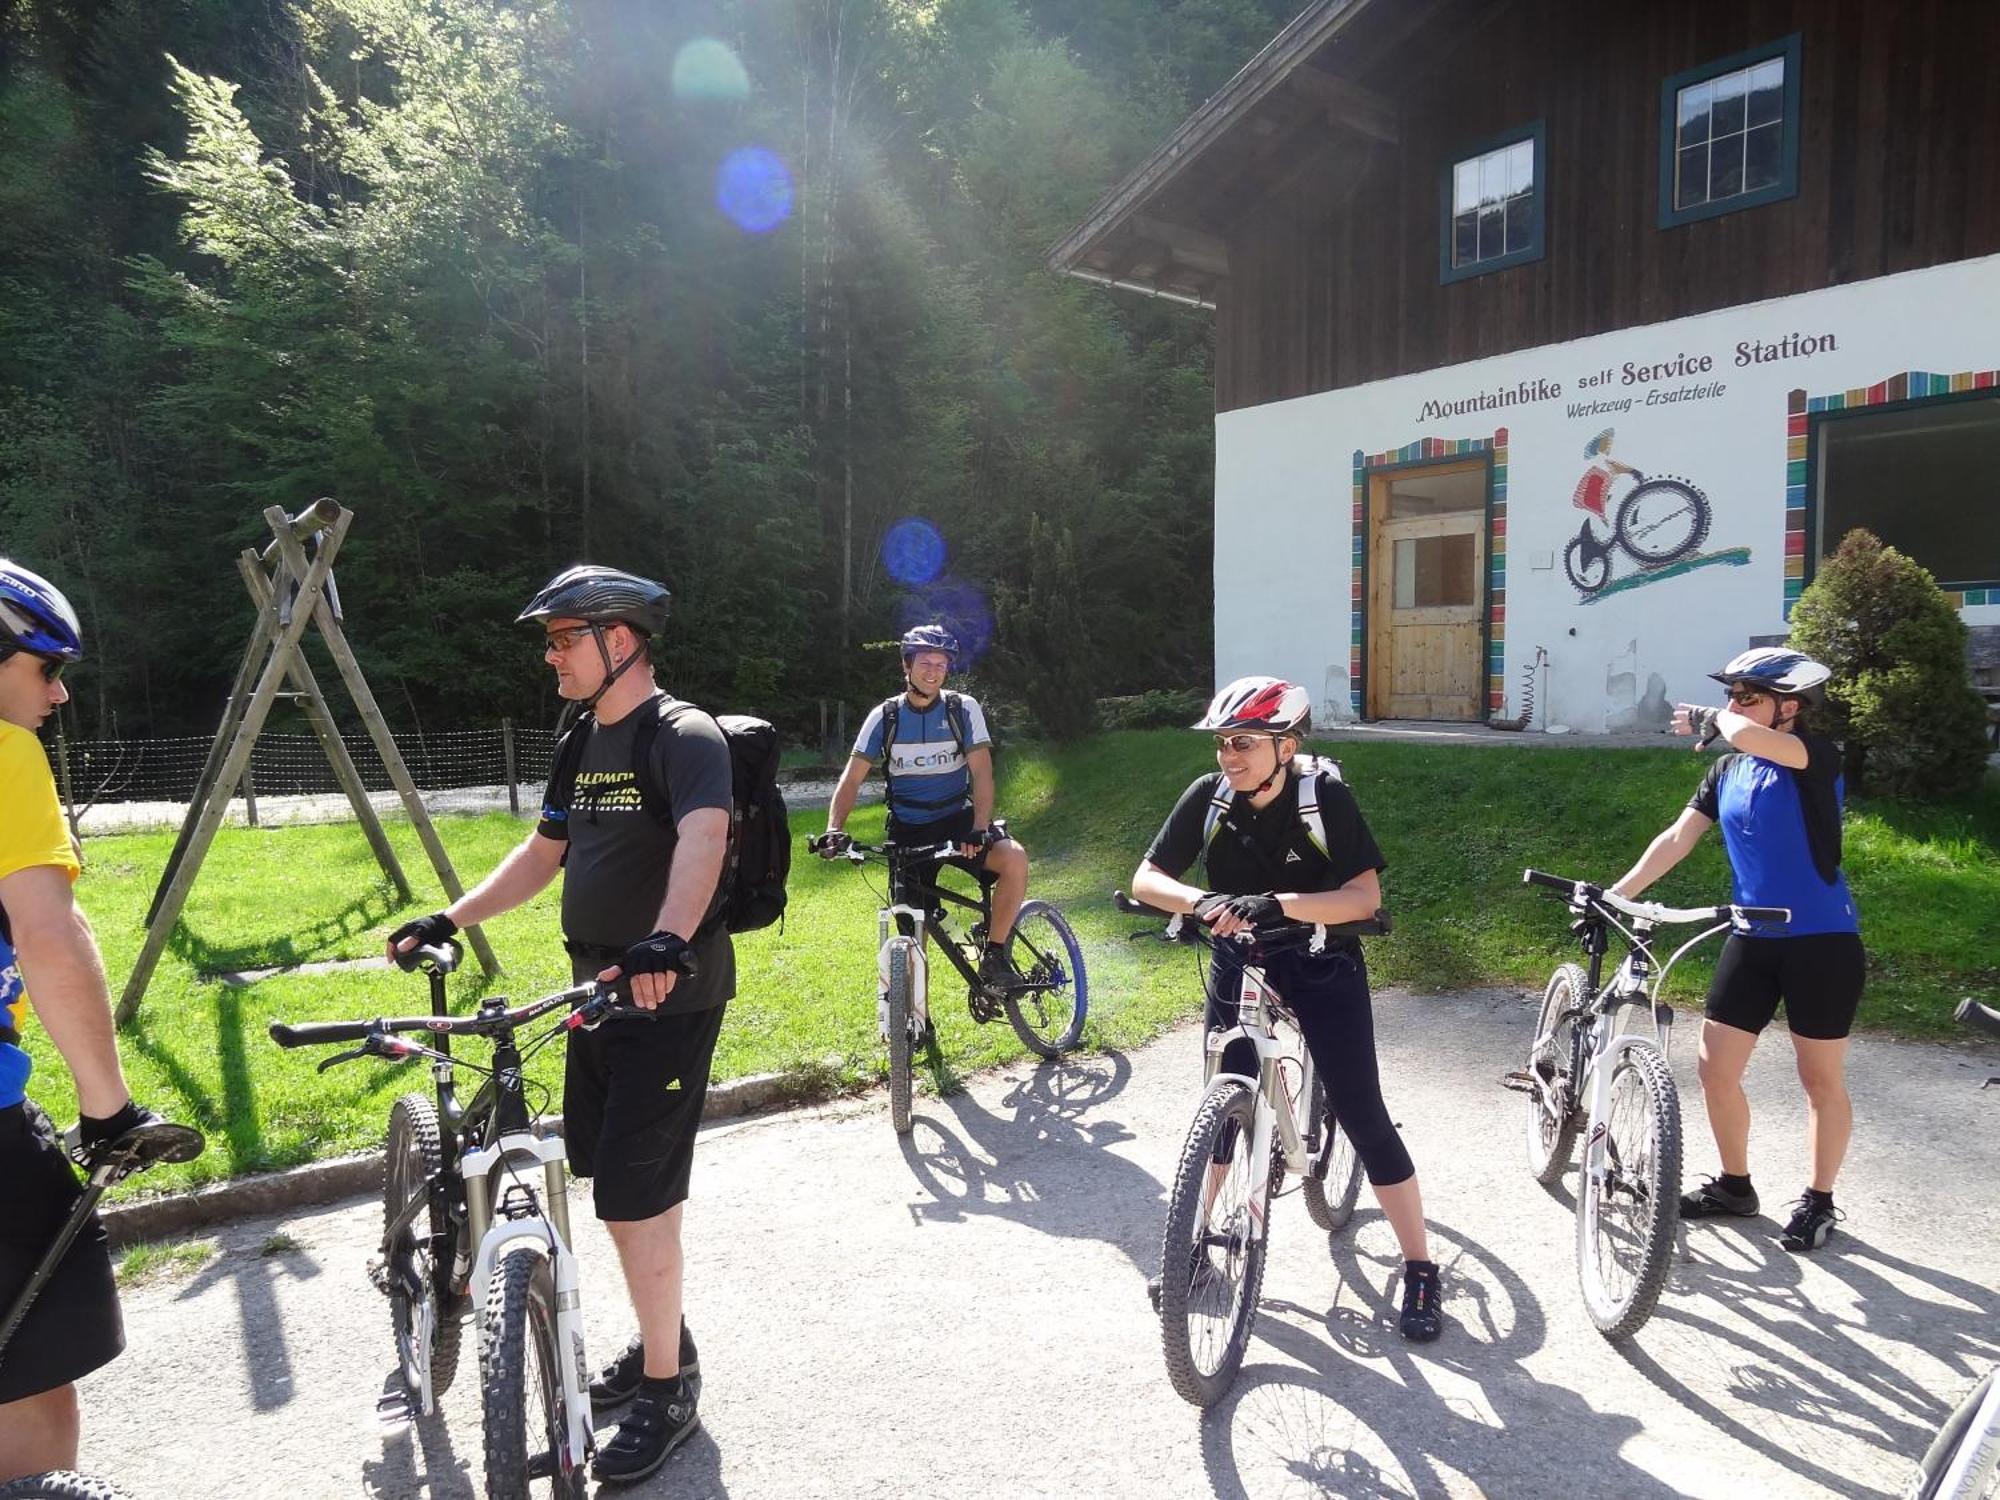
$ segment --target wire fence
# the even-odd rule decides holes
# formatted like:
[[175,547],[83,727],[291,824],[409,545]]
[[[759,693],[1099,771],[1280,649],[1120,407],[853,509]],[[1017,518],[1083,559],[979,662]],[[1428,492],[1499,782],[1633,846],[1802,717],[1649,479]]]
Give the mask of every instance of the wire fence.
[[[186,803],[193,800],[211,744],[209,736],[187,738],[59,740],[49,748],[65,789],[77,806],[129,803]],[[524,783],[538,786],[547,779],[555,736],[549,729],[523,729],[504,723],[494,728],[393,736],[396,747],[418,789],[425,792]],[[319,740],[314,735],[265,733],[255,742],[242,791],[253,797],[338,795],[342,790]],[[349,733],[341,738],[367,790],[384,793],[394,788],[380,754],[369,736]]]

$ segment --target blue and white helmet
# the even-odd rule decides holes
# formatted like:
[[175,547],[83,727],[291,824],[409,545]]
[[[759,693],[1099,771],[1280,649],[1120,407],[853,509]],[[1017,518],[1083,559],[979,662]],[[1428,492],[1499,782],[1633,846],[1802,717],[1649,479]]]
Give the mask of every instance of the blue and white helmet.
[[1762,688],[1772,693],[1799,697],[1813,703],[1825,701],[1825,685],[1832,675],[1828,667],[1796,650],[1785,647],[1755,647],[1738,654],[1720,671],[1709,675],[1726,687],[1744,684]]
[[81,625],[74,609],[59,589],[35,572],[0,557],[0,652],[23,651],[54,661],[75,662],[83,657]]

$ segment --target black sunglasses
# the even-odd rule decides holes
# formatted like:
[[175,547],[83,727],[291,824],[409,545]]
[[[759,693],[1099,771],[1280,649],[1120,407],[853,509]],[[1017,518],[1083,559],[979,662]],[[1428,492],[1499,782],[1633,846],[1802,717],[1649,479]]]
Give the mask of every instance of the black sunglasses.
[[52,683],[60,680],[68,664],[63,660],[39,656],[16,647],[11,649],[0,649],[0,662],[16,654],[35,656],[39,663],[41,675],[45,681]]

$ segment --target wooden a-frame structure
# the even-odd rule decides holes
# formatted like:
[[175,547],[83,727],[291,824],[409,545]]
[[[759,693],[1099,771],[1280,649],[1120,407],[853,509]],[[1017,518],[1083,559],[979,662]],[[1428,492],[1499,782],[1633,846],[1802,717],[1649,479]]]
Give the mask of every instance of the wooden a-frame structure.
[[[273,704],[282,696],[301,705],[378,861],[404,902],[413,894],[301,647],[306,628],[316,624],[447,895],[455,900],[464,892],[345,635],[331,569],[354,516],[330,498],[323,498],[294,518],[275,506],[263,511],[274,540],[260,552],[246,547],[236,561],[258,616],[182,826],[149,908],[147,935],[115,1011],[119,1023],[132,1019],[248,764]],[[474,925],[464,932],[487,975],[498,973],[498,963],[482,931]]]

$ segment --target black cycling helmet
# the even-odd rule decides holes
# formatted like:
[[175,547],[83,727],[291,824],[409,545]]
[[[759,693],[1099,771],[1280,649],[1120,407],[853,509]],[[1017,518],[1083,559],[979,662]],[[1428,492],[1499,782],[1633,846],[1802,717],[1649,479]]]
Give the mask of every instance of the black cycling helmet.
[[667,620],[671,595],[663,584],[620,570],[593,564],[577,564],[559,572],[534,597],[517,617],[516,623],[572,617],[596,625],[622,623],[648,638],[661,632]]
[[76,613],[62,592],[46,579],[20,565],[0,557],[0,657],[23,651],[52,661],[75,662],[83,657],[81,626]]
[[957,638],[939,624],[928,623],[916,626],[905,632],[900,641],[902,655],[906,662],[915,654],[922,651],[939,651],[950,657],[955,665],[960,648]]
[[1721,671],[1710,674],[1712,679],[1728,687],[1743,684],[1761,688],[1776,695],[1796,697],[1817,705],[1825,700],[1825,685],[1831,675],[1830,668],[1798,651],[1783,647],[1756,647],[1736,655]]

